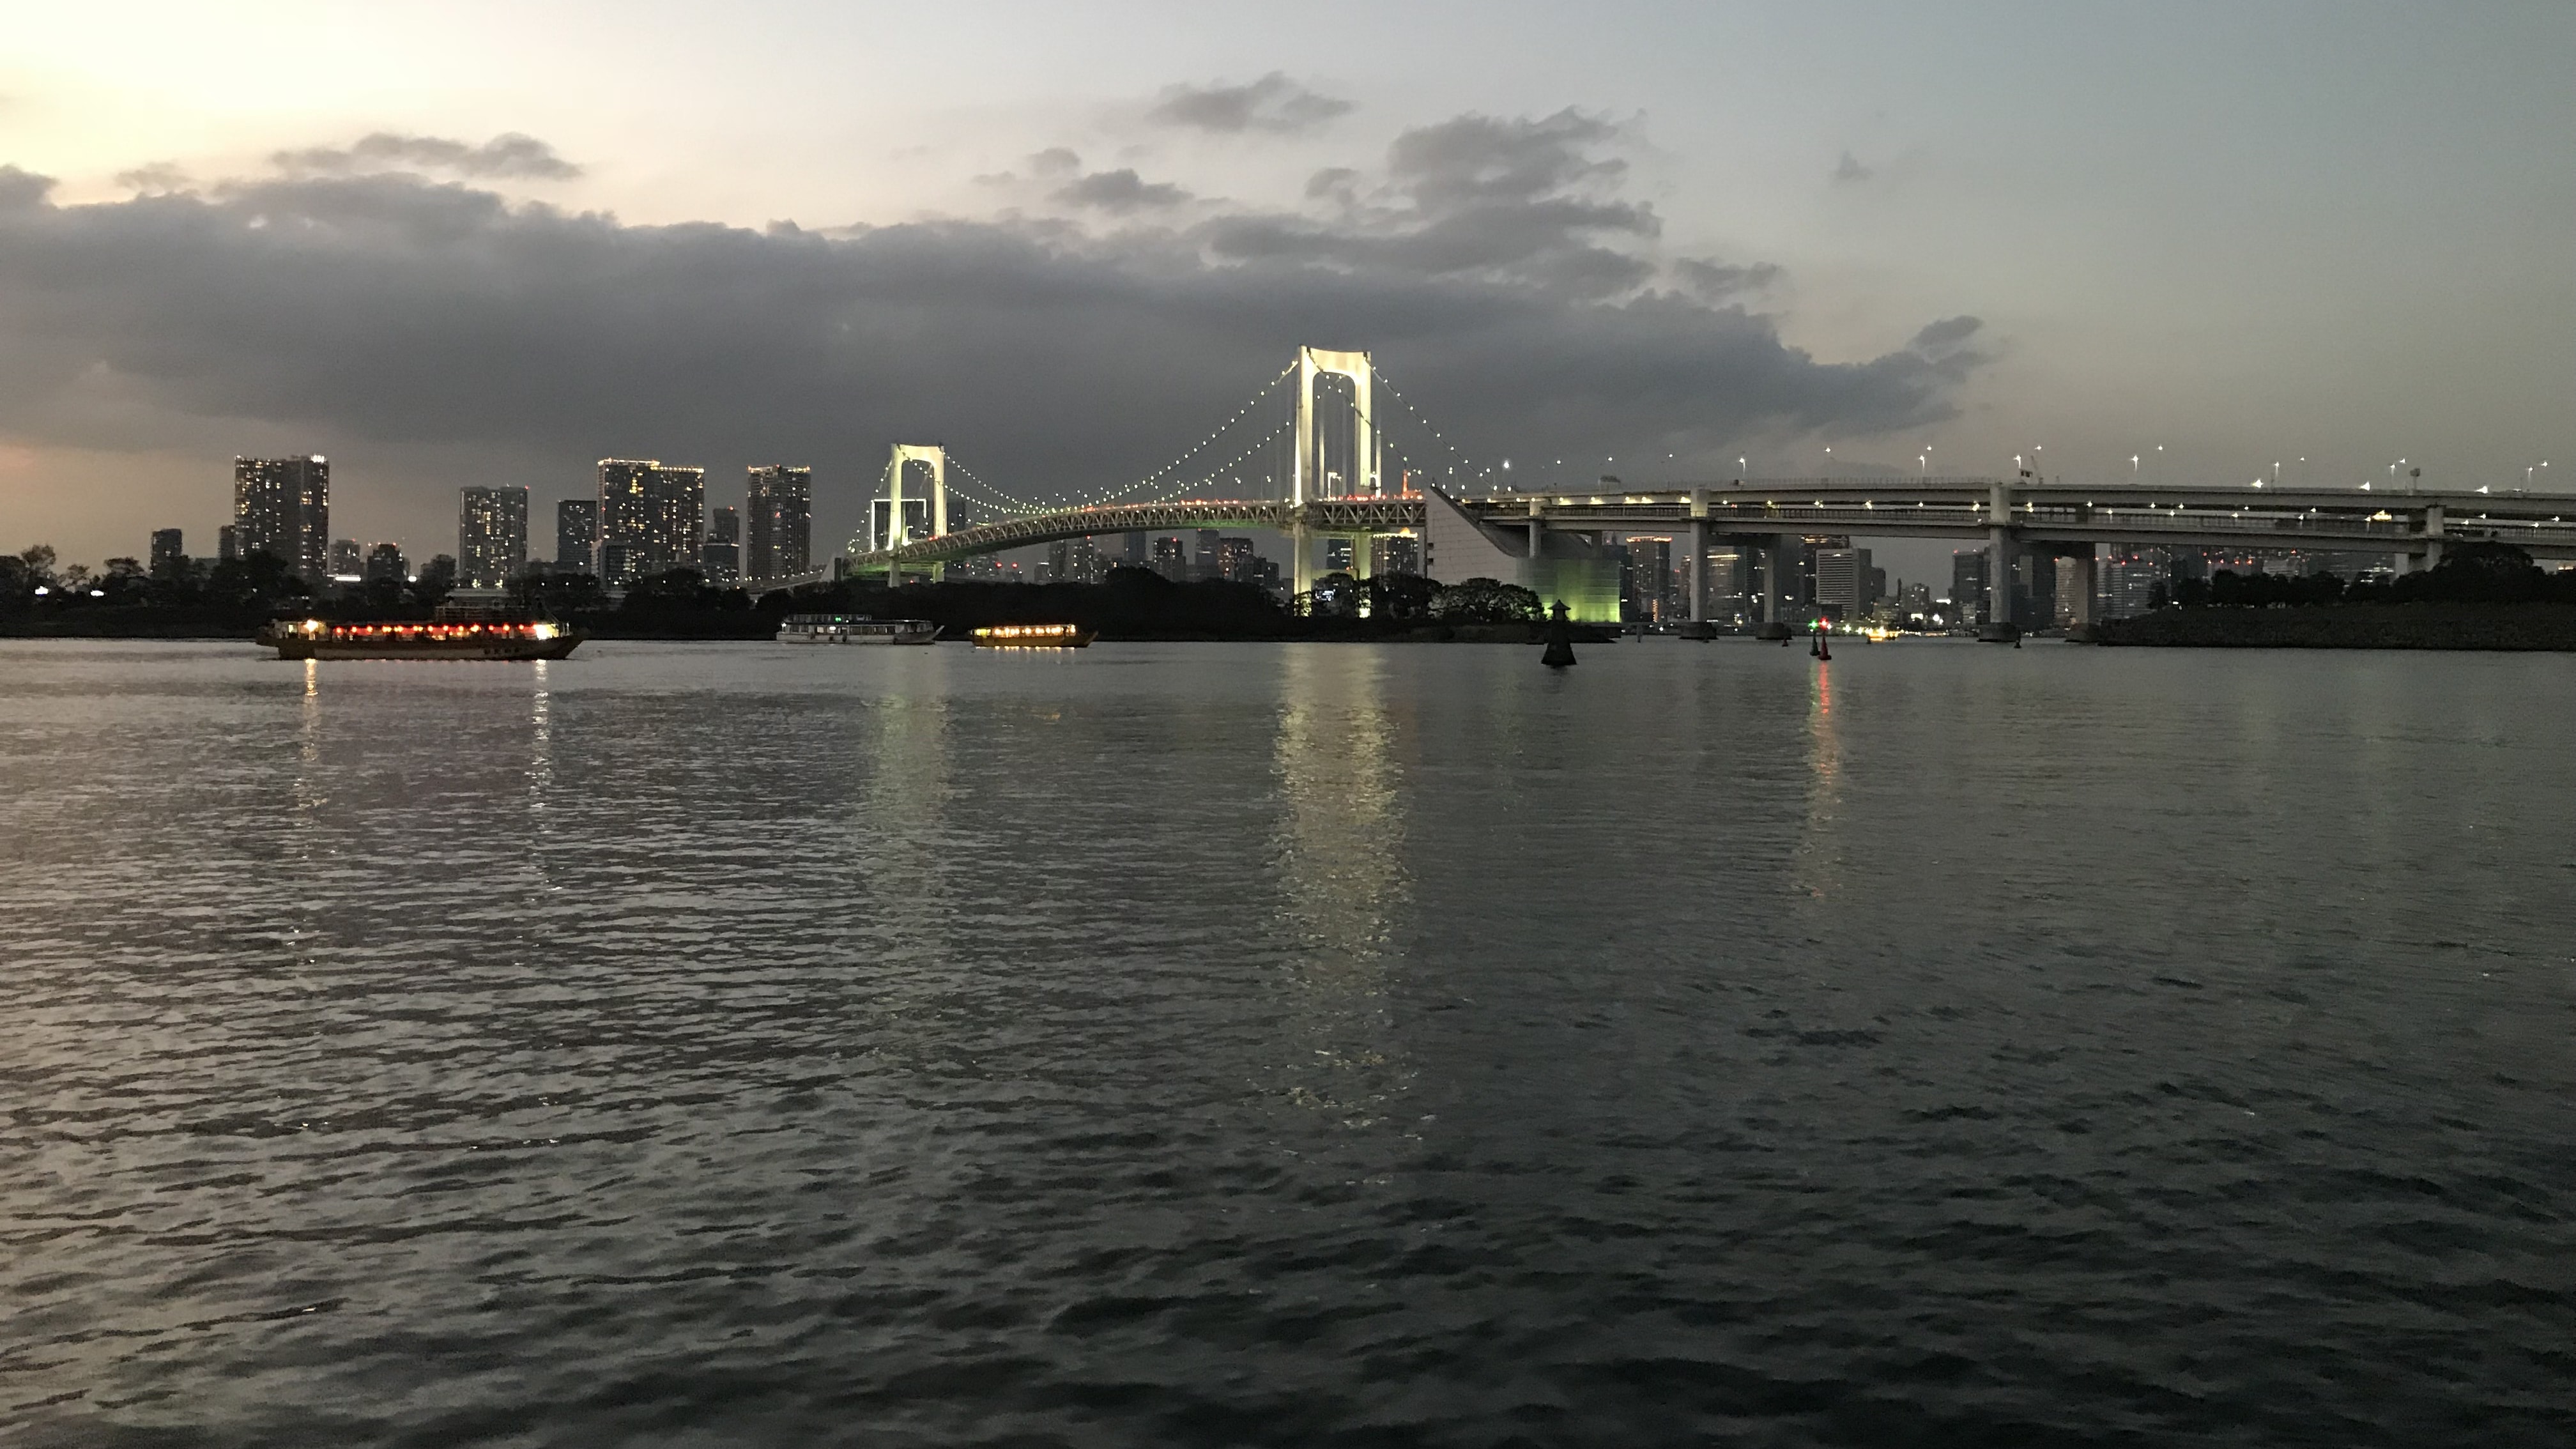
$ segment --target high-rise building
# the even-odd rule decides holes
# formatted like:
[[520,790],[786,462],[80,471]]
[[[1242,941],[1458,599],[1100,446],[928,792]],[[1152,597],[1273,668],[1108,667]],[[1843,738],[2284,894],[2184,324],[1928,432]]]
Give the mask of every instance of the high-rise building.
[[707,541],[701,547],[700,570],[705,582],[717,586],[730,586],[739,580],[741,563],[740,514],[733,507],[718,507],[710,511]]
[[1046,562],[1046,581],[1087,583],[1095,581],[1102,570],[1096,546],[1089,536],[1053,542],[1047,547]]
[[1258,582],[1256,572],[1260,559],[1252,539],[1245,537],[1229,537],[1221,539],[1218,550],[1219,577],[1229,582],[1246,583]]
[[556,571],[570,573],[596,573],[594,553],[597,543],[599,516],[598,499],[568,499],[559,501],[556,512],[556,541],[554,563]]
[[171,528],[152,531],[150,538],[149,570],[156,577],[176,574],[185,557],[182,529]]
[[234,524],[225,524],[218,527],[218,561],[222,563],[236,563],[240,557],[239,532]]
[[364,568],[364,551],[355,539],[342,538],[333,540],[330,545],[327,568],[333,581],[353,581],[362,577]]
[[773,465],[749,469],[746,488],[746,512],[741,565],[744,576],[756,579],[783,577],[804,573],[811,569],[811,468]]
[[1152,562],[1149,535],[1141,530],[1123,534],[1123,555],[1120,561],[1123,566],[1141,568],[1149,567]]
[[1371,541],[1371,571],[1377,575],[1407,574],[1416,576],[1422,572],[1422,548],[1420,538],[1405,535],[1377,535]]
[[604,459],[598,462],[601,568],[604,583],[618,587],[669,569],[698,566],[703,537],[704,469],[665,465],[655,460]]
[[399,545],[394,542],[377,542],[369,549],[364,572],[365,580],[371,584],[387,582],[399,584],[408,580],[408,567]]
[[285,562],[299,577],[316,584],[324,577],[328,536],[329,466],[324,456],[265,459],[235,457],[234,522],[236,548],[242,555],[263,550]]
[[1666,616],[1670,585],[1672,540],[1662,537],[1639,536],[1626,539],[1627,564],[1626,571],[1628,617],[1656,621]]
[[2057,568],[2054,556],[2026,548],[2018,551],[2011,572],[2012,600],[2012,622],[2026,630],[2051,627],[2054,622]]
[[1152,566],[1157,573],[1175,582],[1186,582],[1189,576],[1189,564],[1185,540],[1174,536],[1155,537],[1152,542],[1153,552]]
[[1987,614],[1988,553],[1983,549],[1954,550],[1950,623],[1957,625],[1975,625],[1985,622]]
[[505,587],[527,566],[527,488],[470,486],[462,489],[459,522],[458,585],[470,589],[497,589]]
[[1354,540],[1348,537],[1329,537],[1324,541],[1323,556],[1323,571],[1327,573],[1338,572],[1351,573],[1355,557]]
[[1856,620],[1867,606],[1876,599],[1871,583],[1872,568],[1869,550],[1849,547],[1832,547],[1815,549],[1815,604],[1837,622]]

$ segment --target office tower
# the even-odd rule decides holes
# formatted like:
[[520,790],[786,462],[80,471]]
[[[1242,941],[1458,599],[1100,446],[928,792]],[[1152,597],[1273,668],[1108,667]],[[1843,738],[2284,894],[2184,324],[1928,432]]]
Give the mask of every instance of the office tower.
[[1330,537],[1325,540],[1323,552],[1324,572],[1350,573],[1354,562],[1354,540],[1348,537]]
[[560,573],[596,573],[594,554],[598,536],[599,506],[597,499],[565,499],[558,503],[556,514],[556,540],[554,566]]
[[458,584],[462,588],[490,590],[506,587],[525,568],[527,552],[527,519],[528,491],[523,487],[471,487],[462,488],[459,519]]
[[1656,621],[1666,616],[1670,585],[1672,540],[1660,537],[1631,537],[1624,542],[1627,553],[1627,591],[1631,617]]
[[741,564],[740,513],[732,507],[719,507],[709,511],[707,539],[701,546],[698,566],[704,582],[721,587],[728,587],[739,581]]
[[2011,621],[2028,631],[2053,626],[2057,568],[2054,556],[2022,548],[2015,559],[2010,579],[2012,590]]
[[1221,540],[1218,549],[1218,577],[1230,582],[1251,583],[1257,582],[1255,572],[1259,557],[1253,542],[1249,537],[1229,537]]
[[1708,618],[1713,621],[1728,621],[1749,616],[1749,565],[1744,551],[1739,547],[1711,548],[1705,556],[1705,582]]
[[1148,533],[1138,531],[1123,534],[1124,546],[1121,562],[1123,566],[1141,568],[1149,567],[1152,562]]
[[240,555],[263,550],[285,562],[296,575],[316,584],[324,577],[328,534],[329,466],[324,456],[265,459],[235,457],[235,544]]
[[368,552],[364,572],[365,581],[371,584],[388,582],[399,584],[408,580],[408,567],[398,544],[393,542],[376,542]]
[[1986,614],[1988,555],[1984,549],[1954,550],[1950,623],[1957,625],[1972,625],[1984,622]]
[[1200,529],[1196,531],[1189,575],[1194,580],[1213,580],[1222,576],[1221,557],[1220,553],[1222,538],[1218,529]]
[[[931,537],[932,508],[930,499],[906,495],[903,512],[906,538],[916,541]],[[885,495],[870,500],[869,547],[874,549],[892,546],[890,526],[892,514],[892,499]]]
[[238,528],[234,525],[226,524],[218,527],[218,561],[222,563],[236,563],[240,556]]
[[364,553],[358,542],[352,539],[342,538],[331,541],[327,566],[329,575],[336,581],[354,580],[362,576],[364,567]]
[[1178,536],[1155,537],[1152,542],[1154,571],[1175,582],[1187,581],[1189,570],[1185,541]]
[[765,579],[801,574],[811,569],[811,468],[773,465],[748,469],[741,568],[746,578]]
[[1378,535],[1373,538],[1371,548],[1371,572],[1377,575],[1404,574],[1418,575],[1423,572],[1421,539],[1404,535]]
[[2104,565],[2103,617],[2124,618],[2146,613],[2171,599],[2171,560],[2166,549],[2114,544]]
[[150,535],[149,572],[156,577],[175,574],[184,559],[183,532],[178,528],[154,530]]
[[704,506],[704,469],[666,465],[654,460],[605,459],[598,462],[601,575],[604,583],[617,587],[668,569],[697,566],[702,542]]
[[1869,550],[1849,547],[1814,549],[1815,589],[1814,602],[1838,623],[1855,620],[1876,597],[1870,579],[1873,572]]
[[1087,536],[1066,540],[1060,540],[1048,545],[1046,557],[1046,580],[1053,582],[1094,582],[1101,571],[1099,557],[1093,540]]
[[1248,581],[1274,595],[1284,594],[1284,587],[1280,567],[1276,560],[1256,555],[1251,562]]

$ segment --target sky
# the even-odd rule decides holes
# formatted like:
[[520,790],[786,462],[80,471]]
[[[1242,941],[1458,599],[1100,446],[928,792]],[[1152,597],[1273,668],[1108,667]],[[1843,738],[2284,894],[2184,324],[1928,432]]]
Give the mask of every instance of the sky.
[[449,552],[459,485],[526,484],[537,506],[589,493],[596,458],[640,455],[709,468],[711,503],[739,501],[744,467],[782,460],[815,468],[819,550],[855,528],[891,441],[935,441],[1018,497],[1097,490],[1153,473],[1227,417],[1306,345],[1368,351],[1451,449],[1531,478],[1652,482],[1832,472],[2000,473],[2020,454],[2067,481],[2355,483],[2404,457],[2433,484],[2517,486],[2575,467],[2576,7],[2561,3],[2035,3],[1149,4],[298,4],[17,6],[0,59],[0,545],[52,542],[67,560],[143,553],[149,528],[178,525],[209,552],[236,453],[324,452],[334,460],[334,534]]

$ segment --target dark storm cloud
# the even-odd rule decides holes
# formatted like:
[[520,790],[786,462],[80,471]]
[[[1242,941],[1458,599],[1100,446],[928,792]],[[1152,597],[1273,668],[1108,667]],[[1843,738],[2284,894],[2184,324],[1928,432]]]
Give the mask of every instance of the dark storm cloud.
[[582,176],[582,168],[559,157],[548,143],[523,134],[505,133],[477,146],[450,138],[373,133],[346,148],[319,147],[275,153],[271,161],[290,176],[333,176],[387,170],[441,171],[477,178],[568,180]]
[[1119,214],[1176,206],[1190,199],[1189,193],[1175,184],[1144,182],[1132,167],[1087,174],[1058,189],[1053,196],[1068,205]]
[[1275,71],[1242,85],[1217,84],[1206,86],[1177,85],[1166,89],[1147,117],[1150,122],[1220,133],[1266,132],[1287,133],[1308,130],[1353,110],[1351,102],[1320,94]]
[[[1337,214],[1239,211],[1174,226],[1129,221],[1107,238],[1054,218],[837,229],[625,224],[409,174],[295,175],[98,204],[55,205],[46,179],[0,167],[0,429],[30,442],[117,448],[181,417],[299,429],[346,451],[369,444],[485,447],[581,467],[596,456],[769,457],[871,467],[889,438],[944,440],[985,476],[1037,493],[1131,480],[1189,444],[1288,361],[1298,343],[1372,350],[1406,396],[1481,455],[1665,450],[1713,458],[1745,438],[1829,427],[1848,435],[1938,419],[1982,361],[1975,319],[1936,321],[1905,345],[1864,363],[1818,363],[1742,302],[1769,270],[1658,257],[1654,213],[1615,196],[1619,167],[1591,153],[1611,132],[1579,116],[1508,122],[1472,117],[1406,134],[1377,173],[1350,176]],[[1410,421],[1384,408],[1400,444]]]

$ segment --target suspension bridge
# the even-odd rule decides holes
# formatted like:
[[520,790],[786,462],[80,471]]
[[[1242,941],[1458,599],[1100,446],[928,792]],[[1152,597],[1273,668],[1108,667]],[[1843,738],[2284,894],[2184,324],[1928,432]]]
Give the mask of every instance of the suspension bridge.
[[[1218,528],[1270,530],[1288,541],[1290,586],[1300,595],[1313,588],[1325,539],[1351,539],[1354,571],[1366,572],[1372,537],[1408,533],[1422,540],[1424,571],[1447,581],[1491,576],[1570,603],[1578,618],[1616,619],[1616,582],[1602,588],[1609,544],[1639,534],[1675,540],[1692,621],[1708,618],[1707,553],[1715,545],[1764,554],[1762,620],[1784,620],[1788,551],[1812,535],[1955,537],[1984,543],[1991,588],[2024,552],[2053,555],[2078,571],[2072,597],[2089,602],[2098,548],[2118,543],[2387,553],[2404,566],[2430,566],[2460,542],[2506,541],[2540,558],[2576,559],[2576,499],[2546,495],[2150,485],[2086,488],[2018,477],[1737,479],[1710,484],[1631,487],[1605,477],[1600,489],[1536,492],[1495,488],[1498,465],[1469,457],[1376,370],[1369,353],[1305,348],[1217,428],[1163,467],[1134,481],[1068,497],[1034,498],[1011,493],[968,470],[943,444],[894,444],[883,475],[884,524],[856,538],[829,568],[753,584],[762,593],[856,574],[899,583],[974,556],[1065,539]],[[915,468],[926,471],[927,528],[916,528],[905,494]]]

